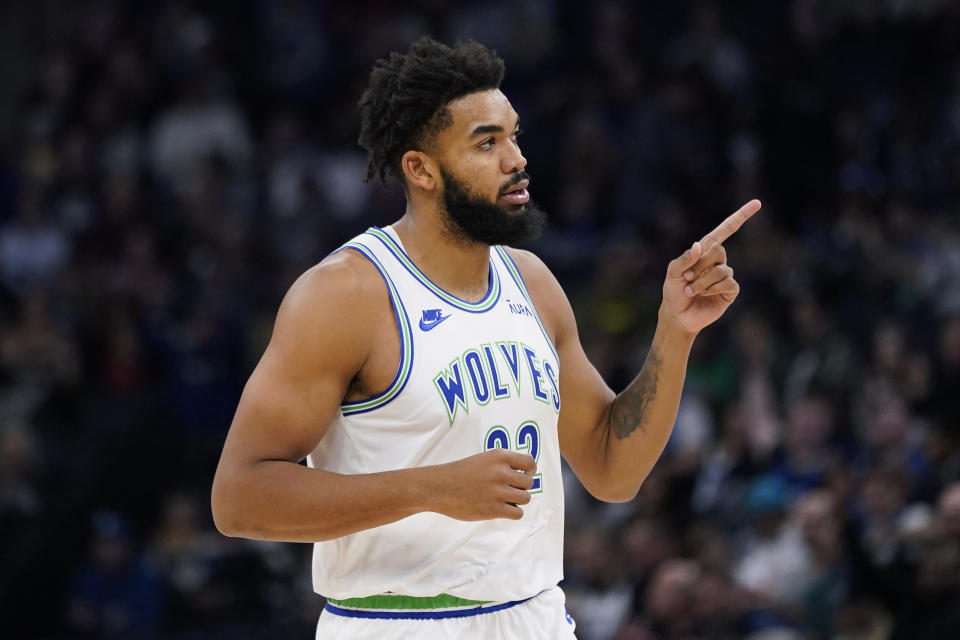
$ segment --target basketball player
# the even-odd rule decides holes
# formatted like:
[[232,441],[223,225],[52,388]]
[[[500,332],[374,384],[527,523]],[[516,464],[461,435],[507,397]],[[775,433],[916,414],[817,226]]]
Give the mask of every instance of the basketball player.
[[217,527],[229,536],[314,543],[313,576],[315,590],[329,599],[318,625],[317,638],[573,639],[574,622],[566,613],[561,590],[564,504],[560,468],[561,453],[586,488],[601,501],[630,501],[662,452],[674,422],[691,344],[699,331],[720,317],[739,292],[721,244],[761,207],[752,200],[668,265],[658,323],[645,364],[634,381],[619,396],[609,389],[583,353],[570,305],[556,280],[537,256],[509,247],[537,235],[545,217],[531,199],[525,160],[518,145],[519,117],[499,87],[504,71],[502,59],[476,42],[450,47],[423,38],[408,51],[377,62],[362,100],[360,142],[369,153],[368,180],[390,174],[402,182],[406,196],[406,213],[392,225],[363,232],[297,280],[280,306],[271,342],[243,392],[214,481],[212,504]]

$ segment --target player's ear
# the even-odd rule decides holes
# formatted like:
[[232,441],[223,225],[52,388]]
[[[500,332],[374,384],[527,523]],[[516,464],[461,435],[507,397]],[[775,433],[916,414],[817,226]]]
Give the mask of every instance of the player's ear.
[[405,152],[401,159],[401,167],[406,178],[411,187],[415,187],[429,191],[437,188],[437,177],[438,173],[436,164],[429,155],[420,151],[412,150]]

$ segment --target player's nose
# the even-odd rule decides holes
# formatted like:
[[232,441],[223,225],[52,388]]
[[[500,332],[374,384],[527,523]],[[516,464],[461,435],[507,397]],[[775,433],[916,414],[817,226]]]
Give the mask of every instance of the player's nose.
[[519,145],[512,140],[509,145],[509,151],[505,156],[503,160],[503,169],[505,173],[514,173],[522,170],[527,166],[527,161],[520,149]]

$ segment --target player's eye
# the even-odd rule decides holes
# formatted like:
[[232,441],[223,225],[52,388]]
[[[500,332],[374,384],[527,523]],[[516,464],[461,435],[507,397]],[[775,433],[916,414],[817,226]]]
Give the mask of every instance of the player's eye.
[[478,145],[478,148],[484,150],[491,150],[495,142],[493,137],[485,140]]
[[524,131],[520,128],[517,128],[514,132],[511,138],[515,141],[522,135]]

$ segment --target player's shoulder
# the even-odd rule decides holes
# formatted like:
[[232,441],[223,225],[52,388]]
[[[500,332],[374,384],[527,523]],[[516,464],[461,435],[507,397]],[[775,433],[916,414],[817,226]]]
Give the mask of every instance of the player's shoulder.
[[345,249],[331,254],[305,272],[293,283],[288,293],[288,297],[310,301],[334,302],[341,299],[351,299],[356,301],[370,295],[378,295],[384,288],[383,281],[376,268],[369,260],[353,250]]
[[513,261],[520,273],[529,291],[535,298],[539,295],[552,295],[562,294],[562,290],[557,280],[546,264],[534,252],[505,246],[504,250]]
[[[311,322],[350,317],[355,319],[359,316],[368,315],[370,311],[377,308],[377,304],[386,301],[386,286],[375,266],[368,260],[352,250],[341,250],[330,255],[300,275],[288,290],[280,307],[279,316],[289,318],[295,321]],[[356,310],[363,310],[365,314],[358,314]]]
[[527,290],[531,297],[543,322],[555,344],[559,346],[568,336],[575,334],[575,322],[571,306],[560,284],[546,264],[534,252],[508,247],[504,247],[507,253],[517,266]]

